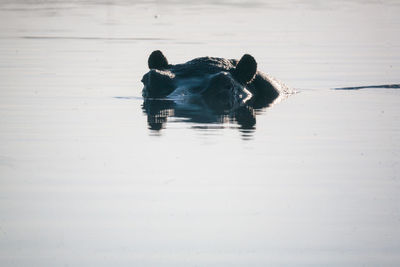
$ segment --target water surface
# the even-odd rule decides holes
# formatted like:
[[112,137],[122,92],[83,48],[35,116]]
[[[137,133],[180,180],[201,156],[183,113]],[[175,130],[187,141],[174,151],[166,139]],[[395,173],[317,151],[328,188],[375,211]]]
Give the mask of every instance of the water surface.
[[[400,191],[399,183],[400,127],[399,88],[375,87],[400,83],[399,4],[395,1],[285,1],[252,1],[246,4],[236,1],[207,1],[202,3],[183,1],[20,1],[1,1],[0,10],[0,266],[356,266],[398,266],[400,262]],[[242,129],[236,121],[224,120],[212,123],[191,121],[178,116],[170,116],[163,129],[155,131],[148,128],[147,117],[143,111],[140,79],[147,70],[147,56],[155,49],[161,49],[172,63],[181,63],[200,56],[239,58],[246,52],[256,57],[259,69],[281,80],[300,92],[272,106],[256,112],[256,125],[251,129]]]

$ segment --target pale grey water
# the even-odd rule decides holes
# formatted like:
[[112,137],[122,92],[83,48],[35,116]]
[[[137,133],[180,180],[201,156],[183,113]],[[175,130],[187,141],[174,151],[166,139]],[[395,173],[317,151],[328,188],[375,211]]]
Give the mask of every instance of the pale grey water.
[[[396,1],[263,1],[207,1],[202,4],[180,1],[20,1],[1,1],[0,15],[0,266],[360,266],[400,266],[400,260],[400,93],[399,89],[369,88],[357,90],[331,90],[335,88],[400,83],[400,4]],[[255,130],[242,132],[234,122],[218,124],[190,123],[172,116],[160,132],[149,131],[142,107],[140,79],[147,70],[147,57],[154,49],[161,49],[172,63],[180,63],[201,56],[238,58],[245,53],[251,53],[258,62],[259,68],[299,90],[297,94],[259,113]]]

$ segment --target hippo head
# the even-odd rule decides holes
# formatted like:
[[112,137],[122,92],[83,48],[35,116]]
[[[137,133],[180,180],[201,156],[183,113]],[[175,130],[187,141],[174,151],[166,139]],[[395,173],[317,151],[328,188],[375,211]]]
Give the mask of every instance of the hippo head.
[[201,98],[208,107],[214,110],[226,112],[240,106],[253,96],[246,87],[255,77],[257,70],[257,64],[255,60],[251,55],[245,54],[239,61],[208,57],[198,58],[183,64],[171,65],[161,51],[156,50],[150,55],[148,60],[148,64],[150,71],[143,76],[142,81],[144,85],[142,93],[145,99],[164,98],[172,98],[178,96]]

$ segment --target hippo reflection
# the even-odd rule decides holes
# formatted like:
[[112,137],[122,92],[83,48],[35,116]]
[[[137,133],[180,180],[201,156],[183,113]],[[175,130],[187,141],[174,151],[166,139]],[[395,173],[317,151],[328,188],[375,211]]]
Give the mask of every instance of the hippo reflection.
[[244,129],[253,129],[256,122],[254,111],[268,106],[276,100],[280,94],[288,92],[288,88],[272,78],[257,70],[257,63],[251,55],[245,54],[240,60],[208,57],[197,58],[185,63],[173,65],[169,64],[162,52],[157,50],[151,53],[148,60],[150,71],[143,76],[142,81],[144,85],[142,92],[144,98],[143,109],[148,116],[149,127],[154,130],[162,129],[169,116],[183,118],[187,121],[198,123],[221,123],[228,120],[237,122]]

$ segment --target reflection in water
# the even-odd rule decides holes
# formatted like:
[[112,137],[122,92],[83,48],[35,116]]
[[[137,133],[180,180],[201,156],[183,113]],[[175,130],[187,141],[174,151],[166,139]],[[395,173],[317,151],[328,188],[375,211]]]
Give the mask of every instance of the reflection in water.
[[217,111],[208,107],[201,97],[195,99],[185,100],[157,99],[144,99],[142,108],[147,117],[148,126],[150,130],[158,132],[165,127],[169,117],[177,118],[179,122],[185,122],[193,124],[191,128],[200,130],[219,129],[226,128],[226,123],[233,123],[237,124],[239,129],[242,133],[243,138],[250,138],[256,127],[256,113],[271,105],[274,101],[259,103],[246,104],[232,110]]

